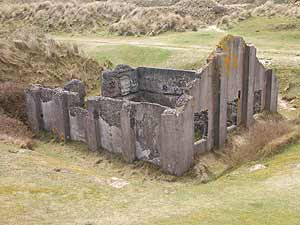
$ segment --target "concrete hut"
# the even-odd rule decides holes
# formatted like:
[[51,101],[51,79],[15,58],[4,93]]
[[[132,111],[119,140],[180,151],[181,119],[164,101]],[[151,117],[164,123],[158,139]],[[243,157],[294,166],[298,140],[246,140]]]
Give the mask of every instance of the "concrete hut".
[[254,121],[253,115],[264,110],[276,112],[277,108],[278,86],[277,78],[271,70],[267,70],[257,59],[255,46],[247,45],[241,37],[226,36],[207,60],[207,64],[199,70],[193,71],[139,67],[135,69],[125,65],[118,65],[114,71],[105,71],[102,76],[102,96],[89,97],[84,103],[85,92],[83,83],[77,80],[70,81],[63,89],[48,89],[35,84],[26,90],[26,97],[29,121],[33,130],[37,132],[44,130],[57,134],[60,139],[65,141],[70,140],[86,142],[90,149],[96,151],[102,149],[115,153],[122,154],[126,161],[131,162],[137,159],[151,162],[161,167],[164,171],[179,176],[186,172],[192,165],[194,154],[207,152],[215,148],[220,148],[225,142],[229,131],[233,128],[242,125],[248,128]]

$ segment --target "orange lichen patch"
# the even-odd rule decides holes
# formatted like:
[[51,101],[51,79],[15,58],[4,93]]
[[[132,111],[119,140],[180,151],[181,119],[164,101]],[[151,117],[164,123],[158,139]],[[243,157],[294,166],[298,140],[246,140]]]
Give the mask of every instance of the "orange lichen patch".
[[225,56],[224,61],[225,71],[224,71],[226,75],[230,76],[230,72],[231,58],[230,53],[227,53],[226,58]]
[[217,46],[219,48],[223,50],[223,51],[227,51],[228,49],[228,43],[232,42],[234,38],[234,36],[232,35],[226,35],[219,43]]
[[237,69],[238,65],[238,59],[237,54],[235,51],[233,54],[233,68],[236,69]]
[[231,35],[227,35],[220,41],[217,47],[223,50],[226,55],[226,56],[224,59],[225,74],[228,76],[232,75],[231,74],[231,68],[236,69],[237,69],[238,65],[238,59],[237,54],[235,51],[232,55],[232,45],[234,38],[235,37]]

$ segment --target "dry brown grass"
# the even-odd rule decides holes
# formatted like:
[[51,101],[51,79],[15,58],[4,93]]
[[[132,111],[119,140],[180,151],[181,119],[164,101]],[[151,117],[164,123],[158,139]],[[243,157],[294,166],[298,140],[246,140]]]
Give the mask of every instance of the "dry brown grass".
[[86,56],[81,52],[76,44],[65,44],[59,43],[39,32],[31,29],[20,30],[11,35],[6,39],[0,39],[0,82],[13,82],[25,86],[34,83],[40,83],[40,84],[53,87],[60,86],[70,79],[82,79],[86,84],[88,91],[96,89],[100,86],[99,75],[103,68],[98,62]]
[[263,117],[262,119],[257,120],[255,124],[247,130],[238,130],[233,133],[232,134],[229,139],[221,154],[222,157],[225,161],[231,167],[235,167],[249,161],[253,161],[268,157],[278,153],[279,149],[285,145],[291,143],[299,138],[299,132],[293,123],[273,116],[268,115]]
[[166,0],[162,1],[154,0],[149,1],[137,0],[128,0],[124,1],[118,0],[83,2],[73,0],[65,2],[50,1],[19,4],[3,4],[0,8],[0,23],[5,27],[16,27],[25,25],[36,26],[40,28],[45,32],[67,32],[71,33],[84,32],[97,32],[108,28],[112,31],[122,35],[135,35],[146,34],[153,35],[168,31],[183,31],[191,29],[195,30],[196,25],[203,24],[211,24],[224,15],[229,13],[226,7],[219,5],[214,0]]
[[188,30],[195,30],[198,25],[190,16],[182,16],[173,12],[168,8],[164,8],[137,8],[129,14],[122,17],[120,21],[110,26],[110,32],[115,32],[120,35],[129,35],[127,36],[136,35],[148,35],[152,36],[160,34],[169,31],[175,31],[180,32]]
[[0,108],[2,112],[12,118],[14,118],[26,123],[27,119],[26,110],[24,87],[15,83],[11,82],[3,82],[5,83],[0,83]]
[[3,5],[0,9],[0,24],[21,24],[34,25],[46,32],[55,32],[59,31],[68,32],[94,32],[100,30],[105,26],[107,26],[112,23],[119,20],[121,16],[132,11],[136,7],[134,5],[123,2],[110,1],[82,2],[77,1],[65,2],[56,2],[47,1],[43,2],[40,2],[24,4],[11,4]]
[[300,18],[300,5],[294,3],[286,4],[276,4],[272,1],[267,1],[266,3],[256,7],[244,10],[236,11],[231,14],[232,15],[227,15],[223,17],[219,20],[218,25],[223,28],[230,28],[239,22],[247,19],[251,17],[275,17],[273,16],[279,17],[296,18]]
[[5,115],[0,114],[0,128],[1,126],[0,133],[0,141],[2,142],[15,144],[23,148],[29,149],[33,149],[34,145],[33,141],[32,139],[33,135],[29,129],[25,124],[18,120],[13,118],[11,118]]

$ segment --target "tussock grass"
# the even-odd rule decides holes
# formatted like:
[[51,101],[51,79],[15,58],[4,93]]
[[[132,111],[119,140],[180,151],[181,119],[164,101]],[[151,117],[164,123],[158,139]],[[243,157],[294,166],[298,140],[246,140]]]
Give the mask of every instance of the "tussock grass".
[[0,133],[0,141],[6,143],[11,143],[16,145],[22,148],[31,149],[33,149],[34,145],[34,143],[32,139],[33,135],[29,129],[25,124],[18,120],[7,116],[2,114],[0,114],[0,128],[1,126]]
[[[290,4],[276,4],[272,1],[267,1],[266,3],[257,7],[244,10],[238,11],[233,12],[231,15],[227,15],[221,18],[218,23],[219,26],[226,29],[231,28],[238,23],[252,17],[282,17],[291,18],[289,19],[295,18],[299,19],[300,17],[300,5]],[[283,26],[278,26],[280,27],[276,27],[276,29],[291,29],[291,27],[287,26],[281,27]],[[298,25],[292,28],[300,29]]]
[[109,29],[110,32],[115,32],[120,35],[132,36],[133,35],[147,35],[152,36],[160,34],[169,31],[173,31],[182,32],[188,30],[197,30],[198,24],[193,20],[191,16],[182,16],[171,11],[167,8],[137,8],[127,15],[124,15],[119,22],[111,25]]
[[240,129],[234,132],[229,138],[228,142],[224,148],[221,154],[222,157],[228,165],[232,168],[239,166],[246,162],[259,160],[273,155],[277,153],[282,147],[295,141],[299,139],[299,132],[295,126],[293,122],[289,122],[285,120],[280,117],[272,115],[264,115],[256,121],[254,125],[249,128],[249,130],[242,130]]
[[34,25],[40,27],[46,32],[59,32],[57,31],[70,32],[96,31],[120,19],[122,15],[130,12],[134,9],[134,5],[122,2],[110,1],[84,2],[82,3],[75,1],[65,3],[46,1],[44,2],[40,2],[25,4],[9,4],[2,6],[0,12],[1,12],[0,21],[2,23],[17,23]]
[[0,7],[0,23],[9,27],[14,26],[19,27],[25,24],[37,26],[46,32],[55,32],[82,33],[80,32],[94,33],[102,31],[108,28],[111,32],[115,32],[121,35],[156,35],[168,31],[176,31],[195,30],[204,24],[211,24],[229,12],[226,7],[220,5],[211,0],[187,0],[175,1],[171,0],[166,2],[154,1],[147,2],[138,0],[126,1],[113,0],[103,1],[82,2],[73,0],[62,3],[49,1],[18,4],[5,4]]
[[99,75],[103,67],[80,51],[76,44],[67,44],[59,43],[37,31],[29,29],[19,30],[5,39],[0,39],[0,82],[15,82],[19,84],[25,85],[33,83],[39,83],[43,85],[54,87],[59,86],[71,79],[81,79],[87,84],[88,91],[97,89],[100,85],[99,79]]
[[23,86],[12,82],[3,82],[5,83],[0,83],[0,114],[3,113],[9,116],[9,117],[17,119],[25,123],[26,123],[27,120],[26,109],[25,99],[24,88]]

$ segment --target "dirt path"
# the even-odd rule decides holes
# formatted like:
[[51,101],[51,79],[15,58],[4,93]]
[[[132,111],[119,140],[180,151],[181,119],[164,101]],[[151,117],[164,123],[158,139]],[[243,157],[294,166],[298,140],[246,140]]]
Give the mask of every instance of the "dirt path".
[[68,37],[54,36],[53,38],[58,41],[67,42],[76,42],[80,44],[81,45],[87,45],[95,47],[97,46],[118,45],[129,45],[143,47],[152,47],[165,49],[176,50],[189,50],[194,49],[201,50],[207,52],[213,51],[212,50],[212,48],[206,46],[192,45],[186,45],[182,46],[174,44],[168,44],[161,42],[157,42],[149,40],[150,41],[144,40],[123,40],[117,39],[118,40],[113,39],[101,38],[94,39],[96,38],[86,38]]
[[[165,41],[154,40],[150,38],[138,39],[131,38],[125,39],[122,37],[114,37],[110,38],[100,37],[98,38],[80,37],[51,36],[56,40],[63,42],[75,42],[79,44],[83,49],[89,49],[100,46],[105,46],[112,45],[110,46],[121,45],[130,45],[140,47],[148,47],[166,49],[170,50],[189,51],[197,51],[207,53],[213,52],[213,47],[203,45],[177,44],[166,43]],[[294,49],[282,50],[266,48],[258,48],[258,55],[262,61],[266,61],[269,66],[270,64],[277,65],[283,65],[296,66],[300,65],[300,55]],[[219,32],[226,33],[220,30],[213,26],[206,29],[213,30]]]

